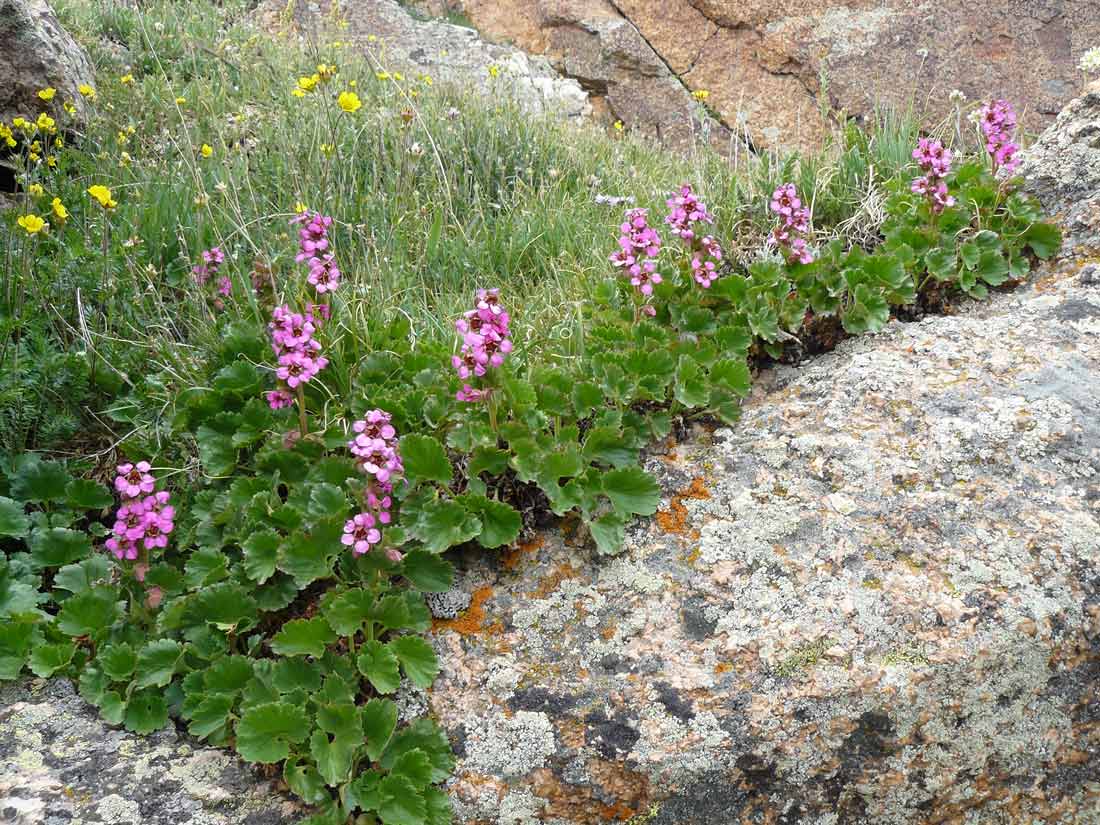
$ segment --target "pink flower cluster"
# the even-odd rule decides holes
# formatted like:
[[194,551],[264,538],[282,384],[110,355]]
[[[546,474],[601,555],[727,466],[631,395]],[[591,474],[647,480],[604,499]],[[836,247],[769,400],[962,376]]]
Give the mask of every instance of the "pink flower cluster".
[[1018,117],[1008,100],[998,99],[982,107],[979,112],[979,122],[986,141],[986,148],[992,158],[994,172],[1002,168],[1011,174],[1020,162],[1018,155],[1019,147],[1013,140]]
[[806,241],[810,233],[810,210],[800,201],[794,183],[787,183],[779,186],[773,193],[769,209],[779,217],[779,223],[773,228],[769,241],[781,250],[788,262],[811,263],[815,258]]
[[[489,369],[501,366],[513,347],[509,334],[510,317],[499,302],[499,289],[478,289],[474,306],[455,322],[455,326],[462,339],[461,351],[452,357],[452,364],[461,379],[465,382],[472,378],[485,376]],[[456,396],[459,401],[474,402],[484,399],[488,394],[488,390],[479,390],[466,383]]]
[[662,277],[656,270],[656,257],[661,249],[661,240],[656,230],[648,226],[647,209],[636,208],[626,211],[624,222],[620,226],[619,250],[609,257],[613,266],[623,269],[630,277],[631,284],[644,296],[649,297],[653,291],[653,285],[661,283]]
[[[198,284],[203,287],[209,280],[217,278],[220,266],[225,262],[224,252],[218,247],[213,247],[201,253],[201,263],[193,267],[192,271]],[[228,277],[223,276],[217,279],[217,291],[220,296],[227,297],[231,294],[232,282]]]
[[[399,441],[389,413],[376,409],[368,412],[364,419],[355,422],[352,427],[356,435],[348,443],[349,450],[356,458],[359,469],[369,478],[363,494],[366,509],[346,522],[342,539],[343,544],[351,547],[356,555],[364,554],[381,541],[382,536],[379,526],[391,523],[392,498],[394,479],[403,473],[403,466],[398,448]],[[393,561],[399,561],[402,555],[392,548],[386,555]]]
[[105,542],[106,546],[118,559],[137,560],[142,550],[162,549],[167,546],[168,536],[174,529],[174,509],[170,503],[170,493],[163,491],[155,492],[155,478],[151,475],[149,462],[142,461],[136,464],[126,463],[119,465],[114,485],[122,501],[116,513],[111,537]]
[[329,362],[320,354],[321,344],[313,338],[316,328],[312,315],[291,312],[287,305],[275,307],[269,329],[271,333],[273,350],[278,359],[276,374],[280,384],[276,390],[267,393],[267,399],[272,410],[290,406],[293,396],[288,390],[295,390],[312,379]]
[[955,205],[955,198],[948,194],[948,189],[944,179],[949,171],[952,158],[951,150],[945,148],[940,141],[927,138],[919,138],[917,148],[913,150],[912,156],[925,174],[911,181],[911,191],[927,197],[933,213],[938,214],[945,208]]
[[340,284],[341,273],[336,264],[334,255],[328,251],[330,247],[328,232],[333,222],[333,218],[314,212],[304,212],[293,218],[292,223],[302,224],[299,230],[299,251],[295,258],[297,262],[307,262],[309,269],[308,282],[314,286],[319,295],[334,291]]
[[693,279],[704,289],[708,288],[719,276],[717,265],[721,262],[723,255],[721,247],[712,236],[704,234],[701,238],[695,228],[695,224],[713,224],[714,220],[704,204],[699,201],[689,184],[684,184],[666,202],[671,211],[664,221],[671,227],[671,231],[681,239],[692,251],[691,270]]

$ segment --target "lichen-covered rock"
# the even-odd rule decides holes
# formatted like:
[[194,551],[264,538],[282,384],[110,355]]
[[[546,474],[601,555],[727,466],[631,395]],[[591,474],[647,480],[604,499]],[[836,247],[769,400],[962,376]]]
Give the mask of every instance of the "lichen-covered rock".
[[[63,112],[62,103],[70,100],[76,108],[74,116],[76,124],[82,122],[85,110],[84,100],[77,89],[81,83],[93,83],[94,72],[83,50],[64,30],[45,0],[0,0],[0,77],[5,78],[0,85],[0,121],[10,122],[16,116],[32,118],[44,111],[51,112],[60,125],[68,122],[69,116]],[[57,91],[53,100],[47,103],[37,96],[38,91],[51,86]]]
[[114,825],[288,825],[301,819],[302,808],[279,795],[228,751],[206,747],[176,733],[172,725],[145,738],[114,729],[101,720],[96,709],[83,701],[66,679],[28,680],[0,688],[0,821],[8,825],[79,825],[87,822]]
[[570,119],[586,116],[591,110],[587,94],[575,80],[565,78],[553,69],[545,58],[531,56],[516,48],[491,43],[482,39],[474,29],[438,20],[417,18],[394,0],[347,0],[288,4],[283,0],[269,0],[260,7],[260,16],[268,30],[292,30],[303,36],[317,38],[327,31],[335,38],[356,44],[367,51],[380,70],[399,71],[410,75],[427,74],[436,82],[448,82],[488,95],[510,94],[530,111],[553,113]]
[[[626,820],[657,825],[730,825],[751,822],[869,825],[1100,822],[1100,322],[1100,279],[1095,247],[1073,235],[1061,260],[1041,268],[1025,287],[915,323],[892,322],[879,334],[845,341],[832,353],[762,374],[736,428],[698,429],[685,443],[666,445],[646,460],[668,493],[656,517],[633,524],[623,556],[599,559],[570,523],[495,560],[482,553],[464,559],[461,585],[473,598],[465,614],[433,627],[443,672],[428,697],[460,757],[451,788],[459,823],[590,825]],[[1070,206],[1097,198],[1095,123],[1100,102],[1096,90],[1072,105],[1040,141],[1024,169],[1049,206]]]
[[1089,86],[1083,96],[1072,101],[1059,115],[1056,121],[1026,153],[1020,172],[1027,182],[1027,186],[1051,213],[1060,214],[1062,222],[1075,243],[1091,247],[1094,252],[1100,252],[1100,80]]

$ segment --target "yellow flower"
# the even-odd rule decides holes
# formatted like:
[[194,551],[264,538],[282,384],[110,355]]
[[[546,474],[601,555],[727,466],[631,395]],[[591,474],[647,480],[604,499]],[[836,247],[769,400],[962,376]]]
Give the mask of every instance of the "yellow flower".
[[123,131],[118,131],[116,137],[116,141],[119,146],[124,146],[128,144],[129,140],[129,136]]
[[613,125],[616,130],[621,132],[624,128],[624,123],[620,120],[616,120]]
[[21,216],[17,219],[18,226],[25,230],[30,235],[36,234],[48,227],[47,221],[32,213]]
[[47,165],[51,168],[56,168],[57,164],[57,159],[54,155],[50,155],[46,157],[46,161]]
[[64,147],[64,140],[59,136],[54,139],[54,148],[60,149]]
[[348,85],[352,88],[356,88],[357,86],[357,80],[353,79],[351,80],[350,80]]
[[53,215],[62,223],[69,217],[69,212],[58,197],[54,197],[51,203]]
[[337,67],[334,65],[327,65],[322,63],[317,65],[317,75],[321,81],[326,81],[331,80],[337,72]]
[[200,149],[200,153],[203,158],[210,158],[214,154],[214,150],[209,144],[203,143]]
[[295,87],[290,94],[298,98],[303,98],[306,96],[306,92],[300,88]]
[[709,96],[709,91],[701,89],[692,92],[692,96],[697,100],[701,101],[705,101]]
[[119,165],[124,167],[129,166],[132,161],[132,158],[127,151],[120,152]]
[[183,106],[186,102],[186,97],[179,96],[174,99],[177,106]]
[[120,82],[124,85],[132,85],[134,82],[134,78],[132,74],[128,73],[120,78]]
[[81,84],[78,88],[79,93],[86,99],[93,100],[96,98],[96,92],[94,88],[87,84]]
[[47,133],[53,133],[55,130],[55,120],[45,113],[41,113],[38,117],[35,123],[38,129]]
[[36,151],[32,151],[28,153],[28,159],[32,162],[37,162],[40,160],[40,156]]
[[112,209],[116,207],[117,203],[113,198],[110,189],[106,186],[97,184],[92,186],[87,189],[87,193],[99,203],[104,209]]
[[56,89],[52,87],[47,87],[37,92],[37,96],[42,100],[48,102],[52,100],[56,93]]
[[328,155],[334,152],[335,148],[335,144],[328,144],[322,143],[319,147],[320,152],[325,155]]
[[2,122],[0,122],[0,140],[4,141],[8,148],[13,148],[18,144],[14,138],[12,130]]
[[20,117],[15,117],[12,122],[12,125],[14,128],[23,129],[25,132],[30,124],[24,118]]
[[423,84],[429,87],[433,85],[433,81],[430,75],[423,74],[420,79]]
[[307,77],[303,76],[298,79],[298,87],[305,92],[312,92],[320,81],[320,75],[316,74]]
[[376,78],[381,81],[390,80],[390,74],[384,71],[376,72]]
[[355,92],[345,91],[338,96],[338,104],[341,109],[348,113],[353,113],[359,110],[362,105],[358,96]]
[[300,214],[310,211],[309,210],[308,206],[304,203],[300,201],[297,201],[294,206],[295,213]]
[[63,108],[69,115],[73,115],[76,111],[76,107],[72,101],[66,100],[63,104]]
[[28,192],[32,195],[37,197],[44,195],[44,189],[42,185],[37,183],[33,183],[28,186]]
[[488,67],[488,73],[491,78],[495,78],[499,77],[500,73],[500,68],[495,64],[493,64]]
[[377,41],[377,36],[373,34],[369,34],[367,40],[369,43],[373,43]]
[[394,79],[398,81],[402,81],[405,79],[404,78],[403,74],[399,72],[395,72],[393,75]]

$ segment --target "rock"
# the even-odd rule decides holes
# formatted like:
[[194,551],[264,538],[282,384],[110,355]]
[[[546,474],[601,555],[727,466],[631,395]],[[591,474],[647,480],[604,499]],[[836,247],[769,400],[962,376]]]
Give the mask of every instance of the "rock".
[[[16,115],[32,119],[43,111],[49,112],[60,125],[73,124],[79,126],[83,121],[85,110],[84,100],[77,89],[81,83],[94,83],[94,72],[85,52],[64,30],[45,0],[0,0],[0,74],[5,80],[0,86],[0,120],[9,123]],[[51,86],[57,91],[52,101],[44,102],[37,95],[38,91]],[[74,117],[65,113],[62,106],[65,101],[71,101],[77,109]]]
[[278,794],[228,751],[204,746],[176,732],[171,725],[145,738],[106,725],[96,709],[79,698],[70,682],[61,678],[48,681],[30,679],[0,688],[0,821],[8,825],[61,825],[82,822],[100,822],[115,825],[289,825],[300,820],[304,809]]
[[[933,123],[952,109],[947,94],[957,88],[974,100],[997,96],[1011,98],[1031,128],[1045,126],[1074,94],[1079,80],[1076,63],[1083,51],[1100,41],[1100,19],[1095,0],[996,0],[976,6],[963,0],[767,0],[447,0],[450,8],[459,7],[486,36],[510,41],[533,53],[546,54],[565,75],[575,77],[608,106],[610,118],[675,141],[684,139],[702,110],[691,98],[691,91],[708,91],[707,105],[725,127],[739,134],[746,128],[755,144],[813,147],[831,128],[821,111],[829,107],[865,119],[884,103],[906,108],[916,99]],[[620,44],[638,38],[653,55],[634,65]],[[591,55],[575,75],[573,53],[582,45]],[[616,25],[631,32],[611,38],[605,33]]]
[[[382,68],[411,75],[428,74],[434,82],[448,82],[484,95],[509,93],[531,111],[555,113],[569,119],[587,116],[591,110],[587,95],[576,80],[561,77],[543,57],[531,57],[519,49],[490,43],[482,39],[474,29],[433,19],[419,19],[393,0],[344,0],[335,4],[336,16],[330,3],[297,3],[289,6],[281,0],[270,0],[261,6],[260,16],[269,30],[291,27],[301,34],[316,37],[338,17],[341,22],[338,39],[358,44]],[[492,65],[499,69],[499,77],[491,77],[489,70]]]
[[1100,290],[1079,283],[1073,266],[1059,265],[1033,286],[918,323],[893,322],[879,335],[853,339],[802,367],[781,367],[762,376],[737,428],[704,432],[647,462],[668,490],[658,517],[634,524],[623,556],[608,560],[558,534],[484,578],[481,623],[437,627],[434,639],[444,669],[430,696],[460,755],[452,790],[460,823],[552,822],[590,825],[631,818],[663,825],[723,825],[748,821],[897,824],[918,822],[1091,822],[1100,802],[1100,573]]
[[1091,248],[1093,252],[1100,252],[1100,80],[1088,87],[1083,96],[1071,102],[1059,115],[1056,121],[1026,152],[1019,173],[1025,177],[1027,187],[1051,213],[1060,215],[1073,243]]

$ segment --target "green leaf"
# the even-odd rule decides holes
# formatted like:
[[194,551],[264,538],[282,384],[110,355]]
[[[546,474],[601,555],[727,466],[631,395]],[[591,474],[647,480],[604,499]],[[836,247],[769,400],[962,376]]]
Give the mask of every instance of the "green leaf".
[[379,760],[379,766],[389,771],[401,755],[413,749],[419,749],[428,755],[432,766],[432,783],[442,782],[449,777],[454,767],[454,758],[449,744],[444,734],[433,721],[425,717],[420,717],[394,735],[389,746]]
[[279,546],[281,542],[281,538],[279,534],[269,529],[263,529],[252,533],[242,545],[244,556],[243,567],[248,578],[260,584],[264,583],[275,573]]
[[30,669],[40,678],[47,678],[51,676],[57,671],[67,667],[75,654],[76,648],[71,641],[51,644],[38,644],[32,649],[29,662]]
[[346,518],[349,506],[347,498],[342,489],[333,484],[325,483],[315,484],[310,492],[309,513],[314,519],[337,518]]
[[453,581],[453,567],[446,559],[423,550],[413,550],[405,555],[402,564],[402,572],[415,588],[424,592],[444,592],[452,587]]
[[956,256],[954,250],[941,247],[936,247],[928,252],[925,257],[925,266],[930,275],[938,282],[947,282],[955,279],[958,271]]
[[479,543],[485,548],[493,548],[512,543],[517,539],[522,527],[522,519],[520,513],[506,503],[489,499],[481,495],[466,494],[459,499],[467,510],[476,514],[480,519],[482,528],[477,538]]
[[30,503],[40,503],[48,501],[59,501],[64,498],[67,485],[71,479],[61,463],[53,461],[30,460],[26,462],[11,479],[11,494],[15,500]]
[[169,639],[160,639],[146,644],[138,653],[135,684],[139,687],[165,687],[170,683],[183,655],[183,647],[179,642]]
[[624,518],[615,513],[607,513],[599,518],[586,523],[597,546],[598,552],[605,555],[613,555],[620,552],[625,538],[625,527],[626,523]]
[[1008,265],[1000,251],[982,252],[976,272],[977,276],[991,286],[999,286],[1008,280]]
[[259,398],[251,398],[240,412],[241,423],[231,437],[231,442],[234,447],[243,447],[250,446],[262,439],[264,435],[273,425],[274,417],[268,405]]
[[54,575],[54,588],[76,593],[82,592],[90,589],[95,583],[109,579],[111,572],[111,565],[108,559],[103,555],[95,555],[78,563],[63,567]]
[[430,552],[440,553],[455,545],[461,544],[478,536],[482,530],[482,521],[456,501],[435,501],[426,504],[415,528],[416,535]]
[[28,542],[30,547],[32,563],[36,568],[51,567],[59,567],[85,558],[91,554],[92,548],[90,537],[86,533],[66,528],[55,527],[47,530],[35,529]]
[[419,636],[401,636],[389,642],[388,647],[396,656],[407,676],[416,686],[423,688],[429,688],[439,672],[439,665],[434,651],[430,644]]
[[214,625],[222,630],[238,630],[254,626],[257,619],[257,606],[254,598],[242,586],[228,582],[223,582],[203,589],[198,593],[192,606],[192,614],[197,621]]
[[728,390],[741,397],[746,397],[751,389],[751,374],[747,362],[743,357],[736,359],[722,359],[715,362],[710,369],[710,382]]
[[365,622],[370,616],[374,601],[373,594],[361,588],[353,588],[337,596],[323,606],[324,615],[333,629],[341,636],[352,636],[362,628]]
[[1060,250],[1062,242],[1062,232],[1056,225],[1049,223],[1033,223],[1023,235],[1023,239],[1039,259],[1047,260]]
[[[88,703],[98,707],[109,687],[110,680],[94,663],[84,666],[78,681],[78,692]],[[0,635],[4,631],[0,627]],[[0,652],[2,652],[2,644],[0,644]]]
[[404,777],[391,774],[380,782],[381,802],[378,811],[385,825],[425,825],[427,809],[423,795],[418,791],[414,784]]
[[[115,690],[106,690],[100,698],[98,705],[100,713],[107,722],[114,725],[123,724],[128,709],[126,700]],[[141,712],[139,707],[135,712],[137,721]]]
[[453,814],[450,798],[444,791],[434,787],[423,788],[427,810],[427,825],[451,825]]
[[96,658],[96,664],[102,669],[103,673],[114,681],[124,681],[132,675],[137,665],[137,654],[129,643],[124,642],[101,648]]
[[335,558],[341,548],[339,537],[339,525],[335,524],[333,529],[321,529],[308,533],[296,532],[290,535],[281,547],[277,564],[278,569],[292,576],[300,590],[318,579],[331,576]]
[[194,550],[188,557],[185,566],[184,582],[188,588],[197,589],[204,588],[226,579],[228,575],[228,561],[225,555],[217,550],[210,549]]
[[271,683],[282,693],[292,693],[299,690],[308,693],[314,693],[320,690],[322,685],[321,668],[318,663],[297,657],[279,659],[273,666],[271,674]]
[[574,385],[572,392],[572,401],[578,419],[585,418],[592,414],[597,409],[602,408],[605,404],[605,399],[601,387],[594,383],[588,382],[579,382]]
[[262,378],[256,366],[246,360],[238,360],[220,369],[215,377],[213,383],[215,387],[223,392],[232,392],[245,397],[259,392],[262,382]]
[[286,656],[309,655],[316,657],[322,656],[327,645],[336,641],[337,635],[324,617],[315,617],[311,619],[297,619],[285,623],[280,631],[271,639],[271,649],[277,654]]
[[158,690],[147,689],[135,692],[129,698],[126,704],[124,720],[127,729],[136,733],[143,734],[151,733],[165,726],[168,721],[168,711],[166,702],[162,692]]
[[284,765],[283,777],[290,789],[307,804],[316,805],[326,802],[331,799],[326,783],[316,767],[307,763],[301,763],[293,759],[288,759]]
[[191,712],[188,730],[190,734],[201,739],[225,730],[229,720],[229,716],[235,703],[235,697],[231,694],[222,693],[205,696]]
[[358,775],[346,788],[345,803],[351,811],[358,808],[364,811],[376,811],[382,803],[382,798],[380,786],[382,777],[376,771],[368,770]]
[[690,408],[698,408],[706,405],[709,395],[702,366],[686,354],[680,356],[674,388],[674,394],[678,402]]
[[36,610],[40,600],[44,600],[45,596],[39,594],[39,577],[35,576],[30,580],[16,578],[13,570],[6,557],[0,555],[0,617],[30,613]]
[[405,471],[405,476],[412,485],[422,481],[436,481],[446,486],[452,479],[452,468],[443,445],[436,439],[430,436],[413,434],[401,437],[399,449]]
[[16,538],[23,538],[27,536],[30,522],[25,514],[23,505],[9,498],[0,496],[0,536],[6,536]]
[[237,463],[237,451],[230,436],[220,432],[206,425],[201,425],[196,432],[196,440],[202,465],[207,473],[214,476],[226,476],[231,474]]
[[236,728],[236,747],[239,754],[248,761],[269,764],[281,761],[289,755],[290,745],[305,741],[309,735],[311,727],[309,718],[302,708],[285,702],[273,702],[255,706],[244,711]]
[[887,302],[881,293],[870,288],[865,284],[858,284],[853,292],[854,304],[842,315],[842,324],[845,330],[853,334],[860,334],[881,329],[889,319],[889,310]]
[[100,510],[110,507],[114,502],[114,496],[106,487],[91,480],[85,479],[73,479],[66,487],[65,495],[67,503],[71,506],[82,509],[91,510]]
[[431,783],[432,771],[430,759],[427,754],[418,749],[412,749],[402,754],[395,760],[391,770],[392,775],[401,776],[410,781],[417,789],[421,789]]
[[240,692],[253,676],[253,667],[252,662],[248,657],[235,655],[220,658],[203,672],[203,679],[205,690],[211,693],[223,693],[234,694]]
[[491,447],[478,447],[473,452],[468,463],[467,472],[472,477],[476,476],[483,472],[488,472],[492,475],[499,475],[507,469],[508,463],[508,453],[503,450]]
[[117,593],[110,587],[95,587],[89,590],[76,594],[65,600],[58,615],[57,627],[63,634],[74,637],[87,636],[95,637],[108,629],[121,615],[121,608],[117,599]]
[[397,706],[393,701],[381,698],[374,698],[361,708],[361,713],[368,757],[373,761],[377,760],[385,750],[396,728],[398,715]]
[[638,451],[626,443],[624,436],[617,428],[603,426],[593,428],[587,433],[582,451],[585,458],[590,462],[598,462],[615,467],[621,467],[633,464],[637,461]]
[[364,741],[359,709],[353,704],[324,704],[317,707],[317,724],[320,729],[314,732],[310,741],[311,751],[319,771],[329,785],[337,785],[349,780],[355,751]]
[[400,677],[398,667],[398,660],[394,652],[377,640],[372,640],[365,643],[357,660],[358,669],[363,674],[379,693],[385,694],[394,692],[400,684]]
[[656,511],[660,498],[660,489],[655,479],[640,468],[632,467],[609,471],[602,476],[603,489],[618,513],[623,514],[653,515]]

